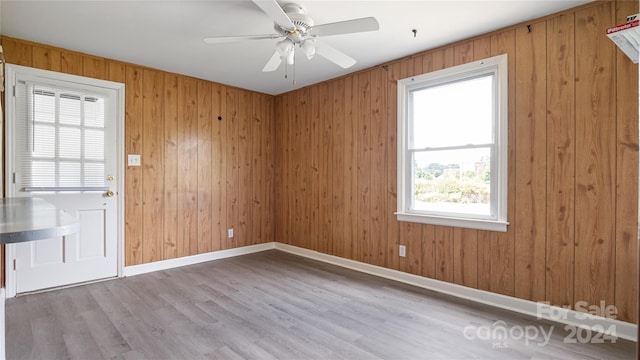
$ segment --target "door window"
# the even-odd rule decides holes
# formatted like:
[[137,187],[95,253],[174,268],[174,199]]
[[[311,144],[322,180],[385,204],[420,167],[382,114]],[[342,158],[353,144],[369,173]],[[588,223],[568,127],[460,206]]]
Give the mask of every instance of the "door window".
[[20,171],[19,188],[23,191],[49,191],[56,188],[85,188],[105,186],[105,97],[98,94],[86,93],[48,86],[22,82],[17,85],[16,92],[22,92],[16,99],[24,99],[23,104],[18,104],[17,111],[23,114],[17,118],[26,120],[17,124],[18,136],[18,153],[23,154],[19,162]]

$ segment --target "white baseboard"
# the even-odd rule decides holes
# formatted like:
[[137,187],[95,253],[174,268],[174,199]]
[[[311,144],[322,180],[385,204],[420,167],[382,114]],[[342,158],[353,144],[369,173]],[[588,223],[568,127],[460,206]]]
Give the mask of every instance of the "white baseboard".
[[254,253],[274,249],[275,247],[275,242],[266,243],[230,249],[217,251],[201,254],[166,260],[143,264],[124,267],[123,276],[131,276],[158,271],[184,266],[196,264],[209,261],[227,258]]
[[362,272],[450,295],[484,304],[564,324],[592,330],[599,331],[611,329],[615,330],[615,336],[626,340],[637,341],[637,325],[619,320],[597,316],[585,316],[585,313],[503,295],[428,278],[378,266],[338,257],[281,243],[275,243],[275,249]]

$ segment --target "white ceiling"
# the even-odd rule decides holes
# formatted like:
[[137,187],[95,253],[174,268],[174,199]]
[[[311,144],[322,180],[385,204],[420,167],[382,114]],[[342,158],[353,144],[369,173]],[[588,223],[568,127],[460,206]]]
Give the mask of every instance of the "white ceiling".
[[[0,34],[168,71],[275,95],[399,58],[586,3],[592,0],[482,0],[460,1],[431,0],[415,1],[378,1],[278,0],[281,4],[295,2],[303,6],[317,24],[321,24],[371,16],[376,17],[380,25],[380,31],[326,37],[322,40],[357,60],[356,65],[346,70],[318,56],[308,61],[300,51],[296,56],[296,86],[292,82],[291,67],[288,80],[284,78],[284,65],[271,74],[260,71],[274,51],[277,40],[262,40],[212,45],[205,44],[202,39],[208,36],[262,34],[274,33],[272,20],[251,1],[193,1],[183,0],[161,1],[142,0],[106,1],[89,0],[62,1],[0,0]],[[412,29],[417,29],[417,37],[413,36]]]

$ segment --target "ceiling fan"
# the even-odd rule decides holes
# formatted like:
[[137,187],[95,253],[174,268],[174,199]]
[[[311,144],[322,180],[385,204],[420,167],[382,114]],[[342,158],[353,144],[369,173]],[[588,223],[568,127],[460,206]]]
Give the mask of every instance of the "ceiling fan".
[[303,7],[294,3],[290,3],[280,6],[276,0],[252,0],[258,7],[274,20],[275,34],[231,36],[219,36],[203,38],[206,44],[215,44],[248,40],[283,39],[277,42],[275,51],[262,70],[264,72],[269,72],[277,70],[283,61],[292,66],[294,62],[296,48],[300,48],[309,60],[317,54],[344,68],[349,68],[355,64],[356,60],[323,42],[316,41],[318,37],[373,31],[379,30],[379,25],[375,17],[368,17],[324,24],[315,25],[313,19],[307,15]]

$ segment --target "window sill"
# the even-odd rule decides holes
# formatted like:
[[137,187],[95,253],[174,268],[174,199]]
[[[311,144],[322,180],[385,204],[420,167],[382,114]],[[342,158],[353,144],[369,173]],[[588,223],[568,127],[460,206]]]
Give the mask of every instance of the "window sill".
[[398,221],[447,226],[483,230],[503,232],[507,231],[508,222],[502,221],[479,219],[462,218],[428,215],[424,215],[405,213],[396,213]]

